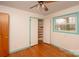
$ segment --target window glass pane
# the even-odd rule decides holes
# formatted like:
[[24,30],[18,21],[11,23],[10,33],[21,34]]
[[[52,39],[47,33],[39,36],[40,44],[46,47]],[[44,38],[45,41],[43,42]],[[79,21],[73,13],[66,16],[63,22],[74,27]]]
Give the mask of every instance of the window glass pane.
[[65,26],[66,20],[63,18],[59,19],[56,19],[56,29],[59,30],[65,30]]
[[64,17],[56,19],[56,25],[55,23],[56,29],[57,31],[61,31],[70,32],[75,32],[76,30],[76,17],[74,16],[67,16],[69,17]]

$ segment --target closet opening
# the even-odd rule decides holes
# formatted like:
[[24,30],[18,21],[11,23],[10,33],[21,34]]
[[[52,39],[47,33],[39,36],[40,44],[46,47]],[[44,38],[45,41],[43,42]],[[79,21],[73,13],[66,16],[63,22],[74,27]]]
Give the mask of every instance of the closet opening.
[[43,19],[38,19],[38,44],[43,43]]

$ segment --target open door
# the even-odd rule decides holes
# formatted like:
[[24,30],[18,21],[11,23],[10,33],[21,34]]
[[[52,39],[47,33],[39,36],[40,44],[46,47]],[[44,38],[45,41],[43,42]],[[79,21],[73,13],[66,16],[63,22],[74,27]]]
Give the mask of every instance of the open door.
[[8,41],[9,43],[8,36],[9,24],[8,19],[9,21],[9,15],[4,13],[0,13],[0,56],[8,56],[9,54],[9,48]]
[[31,18],[30,21],[30,45],[32,46],[38,44],[38,19],[36,18]]

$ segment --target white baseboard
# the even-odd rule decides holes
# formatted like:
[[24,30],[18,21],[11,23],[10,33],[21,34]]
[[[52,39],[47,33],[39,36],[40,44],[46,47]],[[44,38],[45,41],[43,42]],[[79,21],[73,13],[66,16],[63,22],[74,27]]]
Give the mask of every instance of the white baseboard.
[[31,47],[24,47],[22,48],[10,51],[9,53],[11,54],[22,50],[30,48]]
[[74,50],[64,49],[75,55],[79,57],[79,51]]

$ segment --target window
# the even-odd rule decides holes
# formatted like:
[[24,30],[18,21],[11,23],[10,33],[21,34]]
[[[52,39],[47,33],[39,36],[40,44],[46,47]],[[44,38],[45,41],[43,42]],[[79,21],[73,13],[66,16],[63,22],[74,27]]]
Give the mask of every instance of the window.
[[75,15],[67,15],[69,16],[57,17],[55,20],[54,26],[56,31],[69,32],[76,32],[77,30],[77,16]]

